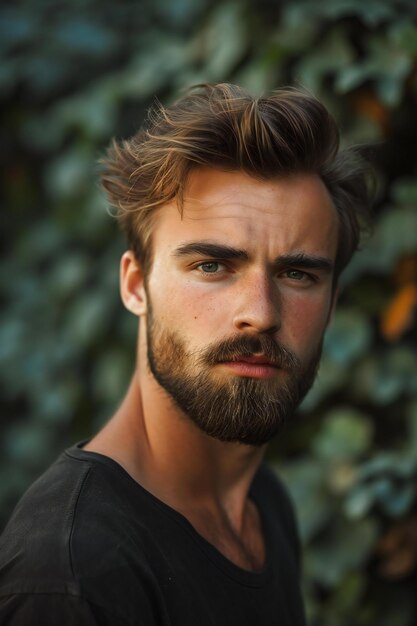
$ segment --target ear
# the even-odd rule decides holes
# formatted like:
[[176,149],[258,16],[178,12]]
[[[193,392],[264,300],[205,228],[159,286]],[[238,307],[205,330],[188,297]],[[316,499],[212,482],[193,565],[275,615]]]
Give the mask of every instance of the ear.
[[146,293],[144,285],[144,278],[141,265],[138,263],[133,252],[130,250],[123,254],[120,264],[120,294],[124,305],[129,311],[138,316],[146,315],[147,307],[147,302]]

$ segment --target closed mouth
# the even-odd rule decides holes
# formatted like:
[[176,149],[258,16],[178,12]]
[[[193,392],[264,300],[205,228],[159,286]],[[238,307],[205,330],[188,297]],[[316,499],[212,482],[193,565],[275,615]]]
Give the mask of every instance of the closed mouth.
[[255,365],[260,365],[278,368],[279,366],[271,360],[263,355],[258,356],[237,356],[232,358],[227,361],[232,362],[242,362]]

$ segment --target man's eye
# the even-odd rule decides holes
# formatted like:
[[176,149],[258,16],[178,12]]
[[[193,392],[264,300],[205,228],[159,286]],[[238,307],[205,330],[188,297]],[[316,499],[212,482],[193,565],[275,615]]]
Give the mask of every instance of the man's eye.
[[222,265],[218,262],[203,262],[205,263],[200,263],[197,267],[197,269],[199,269],[204,273],[210,273],[210,274],[218,272],[221,266]]
[[304,272],[299,270],[293,269],[291,270],[287,270],[286,275],[286,276],[291,279],[300,281],[306,278],[308,278],[308,275]]

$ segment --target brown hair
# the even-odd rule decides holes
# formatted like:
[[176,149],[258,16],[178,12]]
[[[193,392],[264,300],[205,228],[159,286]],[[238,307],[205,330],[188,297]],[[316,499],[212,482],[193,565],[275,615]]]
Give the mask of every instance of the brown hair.
[[150,239],[156,209],[175,198],[181,211],[187,177],[191,170],[206,166],[229,170],[241,170],[255,177],[265,180],[299,173],[317,173],[327,187],[339,215],[339,239],[335,270],[336,278],[349,261],[359,242],[361,226],[361,215],[366,215],[369,204],[369,194],[364,166],[353,149],[339,152],[339,134],[335,121],[322,104],[311,95],[295,88],[287,88],[274,91],[271,95],[254,98],[242,88],[229,84],[198,85],[167,109],[159,104],[151,109],[144,127],[132,138],[119,144],[113,141],[103,162],[105,167],[101,181],[112,205],[117,208],[117,217],[127,236],[129,246],[147,271],[151,263]]

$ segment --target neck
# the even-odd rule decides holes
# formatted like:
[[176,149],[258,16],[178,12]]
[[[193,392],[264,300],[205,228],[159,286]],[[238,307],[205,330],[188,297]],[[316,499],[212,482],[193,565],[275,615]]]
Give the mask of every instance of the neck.
[[136,370],[124,400],[113,417],[104,428],[85,448],[109,456],[119,463],[133,478],[154,495],[189,518],[196,511],[204,511],[219,519],[225,516],[238,533],[243,526],[249,488],[264,453],[264,449],[236,443],[221,442],[205,434],[178,409],[168,395],[153,378],[145,364]]

